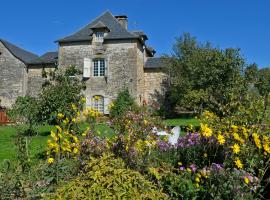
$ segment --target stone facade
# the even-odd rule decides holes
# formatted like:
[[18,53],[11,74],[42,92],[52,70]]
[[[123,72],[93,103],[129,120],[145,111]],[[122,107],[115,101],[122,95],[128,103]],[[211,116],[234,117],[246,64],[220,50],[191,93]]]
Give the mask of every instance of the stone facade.
[[160,70],[152,69],[145,69],[144,72],[145,87],[144,88],[144,96],[147,104],[151,104],[155,102],[162,104],[163,102],[167,86],[167,78],[165,74]]
[[[97,18],[92,22],[74,34],[58,40],[59,47],[57,52],[49,52],[38,58],[32,60],[26,64],[17,58],[0,43],[0,66],[1,70],[0,77],[0,97],[2,101],[2,105],[8,107],[15,101],[17,97],[26,95],[35,96],[40,92],[45,79],[41,76],[43,70],[47,71],[52,70],[58,67],[62,69],[72,65],[76,66],[84,72],[86,60],[89,65],[87,69],[90,74],[84,75],[80,78],[86,83],[86,90],[84,91],[87,101],[87,106],[92,106],[94,96],[101,96],[104,100],[104,112],[109,103],[116,98],[118,93],[125,88],[128,88],[131,94],[139,105],[156,101],[162,104],[162,95],[164,94],[165,88],[163,83],[166,77],[162,72],[160,64],[156,58],[152,59],[155,52],[152,48],[147,47],[146,43],[147,37],[142,31],[128,31],[127,16],[113,16],[110,12],[106,12]],[[102,59],[105,63],[105,73],[101,76],[94,75],[94,62],[98,59]]]
[[36,96],[41,92],[42,86],[45,81],[44,77],[42,77],[43,70],[46,72],[52,71],[54,70],[56,66],[52,65],[47,65],[43,66],[39,65],[30,65],[27,70],[28,74],[27,83],[27,89],[26,94],[30,96]]
[[4,44],[0,41],[0,94],[1,106],[8,107],[9,107],[15,102],[16,98],[20,96],[24,96],[26,94],[27,86],[27,65],[17,58],[6,48]]
[[[84,58],[90,58],[92,62],[93,60],[98,58],[102,58],[106,59],[107,77],[99,77],[93,76],[93,64],[91,65],[90,72],[90,77],[85,80],[87,88],[85,92],[86,97],[90,100],[94,95],[100,95],[106,98],[110,101],[116,98],[117,94],[126,87],[128,88],[138,103],[142,100],[143,96],[143,86],[144,82],[143,71],[143,63],[139,56],[142,55],[142,52],[138,51],[137,42],[133,40],[125,40],[121,41],[109,41],[98,46],[89,42],[83,42],[68,44],[60,44],[59,51],[59,68],[68,67],[66,66],[75,65],[83,71],[84,63]],[[102,52],[95,50],[98,48],[102,48],[104,50]]]

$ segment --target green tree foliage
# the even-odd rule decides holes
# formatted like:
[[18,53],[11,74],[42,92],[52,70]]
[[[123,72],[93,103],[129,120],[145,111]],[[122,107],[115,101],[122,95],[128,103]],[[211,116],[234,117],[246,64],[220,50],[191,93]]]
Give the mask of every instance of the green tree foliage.
[[116,100],[114,102],[112,107],[110,111],[110,115],[113,117],[115,117],[121,115],[125,112],[129,110],[133,110],[137,108],[137,105],[134,99],[130,94],[128,89],[124,89],[123,91],[119,92],[119,93]]
[[237,102],[241,101],[242,95],[244,95],[246,90],[246,86],[243,75],[245,67],[245,63],[244,60],[240,54],[240,50],[231,48],[221,49],[213,47],[210,43],[202,44],[198,43],[196,39],[186,32],[184,35],[177,39],[173,49],[175,53],[171,56],[166,56],[164,60],[167,64],[166,72],[167,72],[171,80],[171,85],[169,93],[169,100],[172,105],[182,111],[194,111],[198,113],[205,109],[212,111],[220,116],[224,116],[234,111],[237,106]]
[[81,73],[76,67],[72,66],[63,71],[59,71],[51,75],[50,81],[45,84],[42,91],[39,96],[39,111],[38,115],[39,117],[39,121],[42,122],[54,123],[57,113],[61,113],[65,115],[69,114],[75,111],[69,108],[72,103],[76,105],[79,103],[82,96],[81,92],[85,87],[84,83],[80,81],[80,80],[77,76],[81,74]]
[[32,135],[35,133],[34,128],[33,126],[37,124],[38,122],[38,102],[37,98],[32,97],[28,96],[24,96],[26,97],[18,97],[15,103],[12,107],[8,112],[8,115],[11,120],[14,121],[22,123],[26,126],[24,131],[23,132],[27,135]]

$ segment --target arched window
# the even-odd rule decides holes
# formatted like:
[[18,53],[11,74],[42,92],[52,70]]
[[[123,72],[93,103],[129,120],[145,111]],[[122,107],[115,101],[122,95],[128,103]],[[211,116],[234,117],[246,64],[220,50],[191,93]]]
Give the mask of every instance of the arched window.
[[100,113],[104,113],[104,97],[99,95],[95,95],[94,97],[93,95],[92,102],[92,107],[100,112]]

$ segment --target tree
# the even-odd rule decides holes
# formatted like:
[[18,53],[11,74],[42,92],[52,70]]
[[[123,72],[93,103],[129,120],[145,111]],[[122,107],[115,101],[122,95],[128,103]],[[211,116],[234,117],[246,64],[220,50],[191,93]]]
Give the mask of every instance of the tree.
[[57,113],[68,114],[75,111],[70,107],[72,103],[78,107],[81,101],[82,96],[82,92],[85,88],[84,82],[83,84],[78,77],[81,73],[75,66],[71,66],[64,71],[59,71],[50,75],[51,76],[44,86],[38,98],[39,100],[39,112],[38,114],[40,123],[41,122],[54,123]]
[[16,100],[15,104],[13,104],[12,108],[8,111],[8,115],[11,120],[14,121],[16,121],[25,124],[27,127],[24,131],[26,135],[31,135],[35,133],[33,126],[37,124],[38,118],[37,120],[38,112],[38,101],[36,98],[28,96],[24,96],[26,97],[18,97]]
[[130,94],[128,89],[127,88],[122,91],[120,91],[116,99],[113,104],[114,104],[111,109],[110,112],[110,116],[113,117],[119,116],[123,114],[125,112],[129,110],[133,110],[137,108],[137,105],[134,99]]
[[172,56],[165,56],[164,60],[167,65],[165,70],[168,74],[171,80],[171,85],[169,89],[169,99],[174,108],[177,108],[181,111],[193,111],[198,113],[205,109],[206,109],[215,113],[219,116],[225,116],[232,112],[234,112],[246,91],[246,85],[244,79],[245,62],[240,53],[239,49],[228,48],[223,50],[212,46],[209,42],[202,44],[197,42],[196,38],[185,32],[181,37],[177,39],[173,48],[174,52]]

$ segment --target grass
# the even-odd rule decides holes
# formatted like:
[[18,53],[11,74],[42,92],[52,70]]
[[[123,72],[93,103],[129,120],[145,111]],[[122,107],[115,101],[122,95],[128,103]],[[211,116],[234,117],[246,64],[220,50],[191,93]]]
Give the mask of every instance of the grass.
[[195,118],[178,118],[174,119],[168,119],[164,120],[165,124],[169,126],[186,126],[188,125],[199,126],[199,120]]
[[[16,158],[16,148],[14,143],[16,134],[16,128],[12,126],[0,126],[0,161],[1,163],[4,159],[8,159],[15,160]],[[37,156],[42,153],[46,150],[47,141],[49,137],[50,131],[55,128],[52,126],[47,126],[42,126],[38,127],[38,132],[39,134],[35,136],[28,137],[29,141],[29,150],[31,159],[37,159]],[[176,119],[168,119],[164,120],[165,124],[169,126],[184,126],[189,125],[198,126],[200,122],[196,119],[192,118],[178,118]],[[101,133],[103,136],[110,137],[114,136],[114,133],[112,129],[105,124],[99,124],[98,123],[97,128]],[[82,129],[86,128],[87,124],[81,124]]]
[[[15,147],[16,128],[12,126],[0,126],[0,163],[5,159],[15,160],[16,158],[16,145]],[[29,147],[30,158],[33,160],[36,160],[39,154],[43,153],[46,149],[47,141],[49,139],[50,131],[55,128],[52,126],[46,125],[48,126],[42,126],[38,127],[38,135],[28,137]],[[108,137],[112,137],[114,134],[113,130],[105,124],[98,124],[97,126],[97,130],[99,130],[102,134],[104,136]],[[82,123],[81,128],[85,128],[87,125]]]

